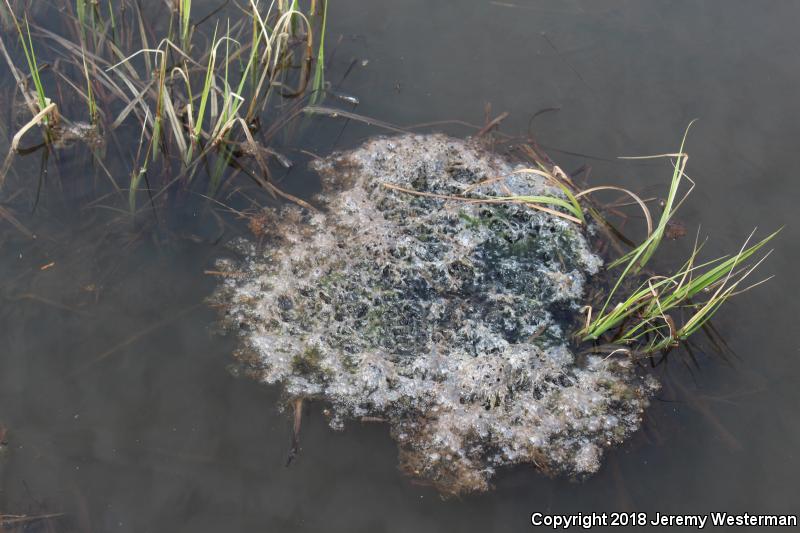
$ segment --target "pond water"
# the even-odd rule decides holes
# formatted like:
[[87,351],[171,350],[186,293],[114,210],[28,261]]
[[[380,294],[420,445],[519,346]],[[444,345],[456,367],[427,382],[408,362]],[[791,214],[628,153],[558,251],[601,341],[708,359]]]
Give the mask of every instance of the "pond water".
[[[708,255],[735,251],[755,225],[765,232],[786,224],[763,271],[777,277],[736,299],[715,318],[715,326],[736,354],[723,359],[712,351],[696,354],[696,363],[678,356],[654,370],[665,385],[648,411],[643,429],[621,447],[609,451],[600,473],[582,483],[547,478],[525,466],[499,472],[492,492],[443,501],[434,489],[412,483],[397,471],[397,448],[382,425],[350,423],[344,432],[331,432],[318,404],[305,407],[299,455],[286,467],[292,431],[277,388],[263,386],[228,371],[238,339],[216,332],[217,311],[204,303],[219,281],[206,273],[225,252],[223,242],[246,230],[198,216],[197,200],[188,199],[171,212],[170,237],[136,226],[106,225],[67,184],[84,172],[85,160],[65,158],[59,170],[64,191],[47,182],[40,210],[17,216],[35,240],[0,218],[0,424],[7,429],[7,448],[0,457],[0,514],[64,513],[63,517],[30,525],[28,530],[77,531],[442,531],[519,531],[529,529],[530,514],[624,511],[798,513],[800,354],[792,323],[800,313],[796,271],[799,231],[789,214],[800,195],[800,181],[793,176],[800,135],[800,66],[794,37],[800,4],[789,0],[765,3],[724,0],[672,4],[657,0],[529,1],[463,0],[459,2],[334,0],[329,7],[328,75],[338,91],[360,98],[356,113],[404,126],[445,120],[484,124],[487,103],[493,116],[509,112],[501,130],[514,136],[530,130],[565,170],[590,164],[592,184],[615,183],[654,195],[663,192],[671,171],[665,164],[621,162],[617,156],[673,152],[689,120],[700,118],[689,135],[689,174],[698,185],[679,215],[691,237],[664,244],[662,265],[687,254],[696,227],[709,236]],[[383,130],[360,123],[321,117],[292,141],[317,154],[348,148]],[[316,189],[315,177],[298,165],[282,182],[289,191],[307,197]],[[423,128],[465,137],[476,130],[450,122]],[[19,161],[16,171],[38,173],[38,155]],[[216,2],[195,2],[198,13],[212,9]]]

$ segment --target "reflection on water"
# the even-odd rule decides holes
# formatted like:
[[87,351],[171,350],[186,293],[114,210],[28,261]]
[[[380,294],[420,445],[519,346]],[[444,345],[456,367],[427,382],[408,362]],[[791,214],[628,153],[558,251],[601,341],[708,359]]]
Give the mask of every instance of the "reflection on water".
[[[65,513],[65,517],[29,526],[31,530],[86,531],[249,531],[257,528],[284,531],[439,531],[444,523],[464,531],[523,530],[532,511],[561,512],[628,510],[679,512],[796,510],[797,447],[798,359],[790,322],[800,311],[789,296],[798,292],[790,266],[797,257],[797,230],[786,219],[800,188],[791,175],[800,133],[796,93],[800,72],[793,35],[800,6],[794,2],[713,1],[675,5],[656,1],[568,1],[360,2],[341,0],[330,5],[329,77],[337,90],[361,99],[356,112],[403,126],[448,119],[483,124],[486,103],[494,116],[508,110],[503,132],[524,133],[529,127],[567,170],[590,163],[593,183],[614,181],[655,195],[670,173],[664,166],[621,163],[614,157],[671,151],[689,119],[701,118],[691,136],[689,172],[699,186],[681,214],[691,233],[701,222],[709,254],[735,249],[753,225],[768,229],[789,223],[767,268],[779,278],[737,299],[715,323],[737,354],[728,361],[698,353],[696,366],[676,358],[656,370],[666,386],[649,412],[644,430],[615,452],[597,476],[582,484],[547,479],[524,467],[499,473],[494,493],[442,502],[431,488],[412,485],[396,471],[396,448],[381,425],[352,425],[340,434],[329,430],[317,404],[308,407],[302,431],[302,452],[289,468],[284,467],[291,429],[277,390],[233,377],[227,370],[235,340],[214,334],[215,310],[201,304],[217,283],[205,272],[224,251],[216,239],[220,229],[195,220],[196,203],[188,199],[165,235],[149,227],[104,226],[102,215],[82,214],[47,197],[35,214],[16,213],[36,239],[0,220],[0,340],[0,424],[7,428],[8,449],[0,456],[0,512],[8,514]],[[302,144],[315,154],[350,146],[377,130],[354,122],[320,118],[302,134]],[[315,179],[297,167],[284,181],[293,192],[309,192]],[[66,160],[61,182],[81,172],[81,162]],[[453,123],[435,127],[460,136],[475,131]],[[677,240],[665,249],[683,256],[691,243]],[[35,175],[39,162],[28,159],[18,169]],[[532,114],[555,106],[561,110],[539,115],[529,124]],[[224,239],[234,236],[237,225],[226,225]]]

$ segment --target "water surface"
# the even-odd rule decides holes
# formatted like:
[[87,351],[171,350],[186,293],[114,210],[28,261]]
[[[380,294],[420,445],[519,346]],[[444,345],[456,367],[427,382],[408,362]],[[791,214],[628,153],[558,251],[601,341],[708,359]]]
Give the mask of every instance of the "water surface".
[[[610,451],[602,471],[583,484],[547,479],[526,466],[498,473],[495,492],[444,501],[431,489],[411,483],[396,471],[396,449],[384,426],[351,424],[341,433],[329,430],[317,404],[308,407],[302,430],[302,452],[289,468],[285,467],[291,432],[278,390],[236,377],[227,370],[237,340],[214,333],[215,311],[202,303],[217,281],[204,273],[224,251],[213,225],[196,221],[193,201],[184,202],[169,240],[140,227],[107,227],[73,209],[84,201],[77,193],[23,218],[35,241],[0,221],[0,422],[8,428],[9,449],[0,460],[0,512],[12,514],[66,513],[51,525],[58,531],[443,531],[514,531],[527,529],[530,513],[631,510],[686,513],[715,511],[797,513],[800,431],[795,417],[800,403],[798,345],[796,338],[798,235],[792,208],[800,193],[794,162],[800,139],[800,61],[794,40],[798,2],[715,1],[668,3],[657,0],[404,2],[337,0],[329,6],[329,76],[338,90],[360,98],[356,112],[400,125],[456,120],[483,125],[487,103],[493,116],[508,111],[501,130],[513,136],[530,130],[565,170],[591,164],[591,184],[613,182],[658,195],[671,173],[666,165],[624,163],[615,157],[674,151],[689,120],[699,118],[689,137],[689,170],[698,187],[680,217],[692,234],[701,224],[709,254],[735,251],[754,226],[767,230],[786,225],[764,270],[777,278],[734,301],[714,322],[737,355],[725,360],[710,352],[698,354],[696,366],[678,357],[656,370],[667,385],[650,408],[643,429],[623,447]],[[297,142],[318,153],[351,147],[380,129],[321,117]],[[286,177],[287,188],[306,195],[315,189],[314,177],[299,168]],[[687,253],[692,243],[687,239],[665,244],[663,265]],[[464,136],[475,130],[451,123],[428,128]],[[82,172],[81,161],[66,160],[61,178]],[[38,160],[19,163],[20,172],[38,170]],[[195,2],[199,12],[213,7],[213,2]],[[222,242],[237,231],[228,226]],[[538,110],[561,108],[535,117]]]

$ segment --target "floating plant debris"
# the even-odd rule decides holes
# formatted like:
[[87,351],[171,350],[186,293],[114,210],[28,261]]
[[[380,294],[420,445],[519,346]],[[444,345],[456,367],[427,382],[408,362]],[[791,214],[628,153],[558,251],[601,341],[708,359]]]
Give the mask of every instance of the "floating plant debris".
[[348,419],[379,418],[387,422],[399,447],[401,469],[449,494],[486,490],[497,467],[528,462],[547,474],[581,478],[598,470],[603,449],[621,442],[637,428],[657,384],[652,377],[638,375],[630,360],[572,353],[566,334],[573,328],[588,277],[600,270],[601,260],[590,251],[579,224],[523,203],[491,201],[504,196],[541,196],[562,198],[560,190],[538,175],[516,173],[513,164],[473,143],[438,135],[407,135],[371,140],[359,148],[312,163],[323,184],[316,213],[293,206],[261,215],[260,242],[240,241],[234,245],[245,258],[240,262],[220,260],[219,270],[244,274],[226,277],[215,298],[225,307],[225,324],[242,336],[239,357],[262,382],[281,384],[290,398],[312,398],[330,403],[330,425],[340,430]]

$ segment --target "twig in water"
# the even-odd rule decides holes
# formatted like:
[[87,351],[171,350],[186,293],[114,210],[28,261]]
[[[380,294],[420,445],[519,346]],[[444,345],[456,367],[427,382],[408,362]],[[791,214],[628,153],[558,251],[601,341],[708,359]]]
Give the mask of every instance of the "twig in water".
[[504,120],[510,115],[509,112],[503,112],[498,116],[494,119],[487,123],[476,135],[476,137],[482,137],[494,128],[498,126]]
[[299,451],[300,439],[300,433],[302,421],[302,414],[303,398],[299,397],[293,400],[293,420],[292,443],[287,459],[286,466],[288,467]]

